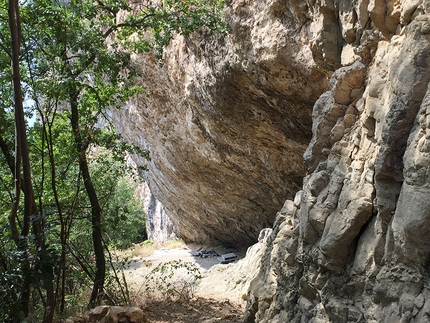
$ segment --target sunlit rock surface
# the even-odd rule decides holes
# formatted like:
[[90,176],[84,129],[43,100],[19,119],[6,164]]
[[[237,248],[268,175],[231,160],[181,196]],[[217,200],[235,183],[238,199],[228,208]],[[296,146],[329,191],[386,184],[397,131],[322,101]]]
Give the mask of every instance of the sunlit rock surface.
[[307,9],[311,16],[310,27],[316,31],[314,38],[317,43],[312,47],[315,60],[319,65],[333,69],[329,90],[320,96],[313,108],[313,137],[304,155],[307,169],[302,190],[286,206],[277,218],[263,258],[260,272],[251,284],[245,322],[430,322],[429,262],[430,258],[430,180],[429,176],[430,154],[430,92],[428,87],[430,78],[430,3],[426,1],[341,1],[336,4],[316,1]]
[[430,262],[430,90],[430,2],[422,0],[387,1],[362,0],[348,1],[233,1],[228,8],[230,32],[224,39],[202,33],[186,40],[178,36],[166,53],[164,67],[157,66],[147,57],[134,58],[142,72],[142,83],[150,95],[131,102],[119,115],[126,137],[138,143],[144,141],[153,153],[149,176],[151,188],[171,215],[179,234],[192,241],[218,240],[240,244],[255,241],[261,228],[272,227],[260,264],[252,267],[258,272],[250,284],[245,322],[271,323],[296,322],[430,322],[429,266]]
[[147,238],[157,244],[162,244],[172,239],[176,238],[175,229],[169,217],[160,201],[157,200],[150,190],[146,182],[139,185],[137,192],[139,197],[142,202],[144,211],[146,216],[146,228]]
[[142,74],[140,83],[148,92],[132,102],[115,116],[121,132],[127,139],[150,149],[152,159],[148,176],[151,190],[169,214],[178,235],[188,241],[207,242],[216,240],[237,245],[247,245],[256,242],[261,229],[272,224],[276,214],[287,198],[292,198],[301,187],[305,169],[302,156],[311,138],[312,106],[322,92],[328,88],[328,78],[322,69],[317,68],[313,60],[309,41],[310,33],[301,3],[297,3],[286,10],[280,3],[267,1],[249,4],[245,1],[233,1],[227,12],[230,32],[225,38],[203,32],[187,40],[179,35],[165,52],[164,66],[158,66],[149,56],[135,56],[134,60]]

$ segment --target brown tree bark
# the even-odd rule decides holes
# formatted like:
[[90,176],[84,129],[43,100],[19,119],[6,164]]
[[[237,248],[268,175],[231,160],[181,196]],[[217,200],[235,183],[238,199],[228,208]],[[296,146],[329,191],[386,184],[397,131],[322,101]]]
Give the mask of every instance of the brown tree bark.
[[71,121],[75,143],[79,156],[79,167],[83,178],[84,184],[91,206],[92,237],[96,264],[96,270],[93,287],[88,306],[89,308],[93,307],[97,304],[100,297],[103,294],[106,270],[104,250],[102,238],[101,221],[101,217],[102,211],[97,194],[90,175],[86,152],[90,142],[81,134],[80,128],[78,102],[79,93],[77,90],[71,92],[70,98],[71,116]]
[[[27,242],[25,239],[29,232],[30,218],[30,210],[25,204],[24,219],[20,235],[18,231],[18,226],[16,222],[17,214],[20,200],[21,184],[21,167],[22,153],[28,150],[28,145],[25,139],[26,135],[25,123],[19,65],[20,42],[21,38],[19,24],[19,13],[18,0],[9,0],[8,7],[9,25],[11,36],[12,72],[14,95],[15,137],[15,155],[14,172],[15,190],[11,213],[9,218],[10,228],[18,250],[24,251],[24,255],[27,248]],[[28,262],[24,262],[22,270],[24,275],[24,281],[19,301],[19,309],[26,318],[29,312],[30,286],[28,275],[29,273]],[[25,175],[28,175],[28,169],[26,168],[22,186],[24,187],[27,179]],[[28,167],[28,163],[24,166]],[[30,189],[27,186],[27,191]]]
[[[27,239],[29,234],[31,223],[36,240],[37,249],[40,253],[39,256],[46,251],[44,240],[42,219],[37,219],[38,213],[37,206],[35,202],[34,193],[31,177],[31,169],[30,156],[26,131],[20,70],[20,50],[22,37],[19,4],[18,0],[9,0],[8,5],[8,9],[9,27],[11,36],[12,79],[14,95],[15,137],[15,159],[14,170],[15,192],[10,219],[11,232],[19,250],[23,250],[26,255],[28,244]],[[29,261],[24,261],[23,269],[24,277],[24,282],[20,296],[20,312],[21,310],[26,318],[29,312],[29,302],[31,289],[31,285],[29,279],[30,274]],[[47,281],[47,305],[45,309],[44,323],[52,323],[55,305],[55,299],[52,281]],[[24,211],[21,232],[17,237],[18,227],[16,221],[20,197],[21,188],[24,194]],[[37,218],[32,222],[32,216]],[[22,181],[21,178],[21,164],[22,166]]]

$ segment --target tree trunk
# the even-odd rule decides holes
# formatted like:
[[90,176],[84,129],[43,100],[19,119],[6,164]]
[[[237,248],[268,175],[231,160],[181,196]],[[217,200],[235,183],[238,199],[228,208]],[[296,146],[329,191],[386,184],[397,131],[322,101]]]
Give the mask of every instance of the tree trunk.
[[106,269],[104,251],[102,239],[101,220],[101,215],[102,211],[97,194],[90,176],[89,168],[86,153],[89,144],[85,137],[85,140],[80,131],[78,104],[79,91],[72,91],[70,98],[71,112],[71,121],[75,143],[79,156],[79,161],[80,171],[84,180],[84,184],[91,206],[92,237],[96,264],[96,271],[94,279],[94,283],[88,307],[90,308],[97,304],[100,296],[102,295],[104,289],[105,273]]
[[[60,225],[60,233],[61,249],[61,253],[59,261],[60,264],[57,275],[56,299],[60,304],[60,311],[63,312],[65,307],[65,293],[66,271],[66,246],[67,242],[66,227],[66,223],[64,219],[63,211],[62,206],[58,192],[57,187],[57,180],[56,167],[54,155],[54,147],[52,131],[52,124],[49,124],[42,115],[42,121],[43,131],[47,140],[48,144],[48,153],[51,172],[51,184],[58,214]],[[40,111],[41,116],[43,111]]]
[[[19,204],[21,188],[21,161],[23,152],[28,150],[28,145],[26,139],[26,131],[23,104],[22,96],[21,81],[19,66],[20,43],[21,39],[19,23],[19,13],[18,0],[9,0],[8,10],[9,26],[11,34],[12,64],[12,72],[14,95],[15,134],[15,166],[14,171],[15,191],[13,203],[9,221],[12,235],[19,250],[23,251],[26,256],[27,243],[26,238],[29,232],[30,217],[29,213],[30,209],[25,203],[24,219],[20,235],[18,231],[16,220]],[[19,311],[27,318],[29,311],[30,285],[28,277],[29,271],[28,261],[25,261],[22,268],[24,276],[24,281],[19,300]],[[26,181],[25,175],[28,175],[28,169],[25,169],[26,173],[24,176],[22,185],[24,189]],[[27,195],[24,200],[27,202]],[[28,167],[28,163],[24,166]],[[27,187],[27,191],[30,189]],[[28,192],[24,191],[24,194]]]
[[[26,255],[28,244],[27,239],[29,234],[32,215],[37,217],[38,212],[34,197],[34,192],[31,179],[31,167],[24,112],[20,70],[20,48],[22,36],[21,33],[21,24],[18,0],[9,0],[8,5],[8,9],[9,27],[11,35],[12,72],[14,95],[15,131],[15,169],[14,173],[15,187],[15,194],[10,219],[11,230],[18,249],[24,251],[24,255]],[[30,287],[29,276],[30,272],[29,261],[24,261],[23,268],[24,282],[20,298],[20,310],[27,318],[29,311]],[[45,310],[44,323],[51,323],[53,318],[55,303],[52,280],[46,280],[47,292],[47,307]],[[39,256],[46,251],[43,233],[43,227],[42,220],[36,218],[32,224],[38,250]],[[24,216],[20,235],[17,238],[17,227],[16,220],[19,203],[21,188],[24,194]],[[21,179],[21,163],[23,175]]]

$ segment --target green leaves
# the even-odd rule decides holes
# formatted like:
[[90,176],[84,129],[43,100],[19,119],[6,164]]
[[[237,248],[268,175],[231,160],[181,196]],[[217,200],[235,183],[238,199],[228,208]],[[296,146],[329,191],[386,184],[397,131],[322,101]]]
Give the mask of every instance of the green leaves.
[[[160,59],[163,49],[177,33],[188,36],[203,27],[215,32],[224,32],[222,0],[161,0],[158,5],[124,0],[32,0],[18,2],[20,7],[22,36],[19,57],[24,96],[27,101],[27,118],[33,113],[37,114],[38,121],[27,129],[30,150],[31,176],[38,213],[30,216],[40,221],[43,231],[36,236],[26,233],[21,238],[26,244],[22,251],[12,241],[8,219],[13,198],[14,183],[11,170],[14,166],[14,106],[11,82],[11,67],[10,32],[7,19],[8,13],[5,0],[0,5],[0,143],[1,147],[0,170],[0,311],[0,320],[20,312],[16,304],[18,295],[23,293],[19,286],[28,286],[28,290],[38,288],[42,293],[32,293],[33,303],[47,304],[51,301],[40,302],[40,296],[60,297],[56,304],[65,305],[68,294],[76,293],[91,282],[101,265],[97,268],[90,258],[91,250],[97,250],[95,258],[102,259],[103,247],[97,248],[91,244],[92,230],[101,228],[104,240],[116,248],[124,248],[140,239],[145,229],[142,207],[134,196],[136,169],[131,173],[125,161],[127,154],[137,154],[150,161],[149,152],[125,141],[115,131],[109,116],[111,110],[120,108],[135,95],[145,91],[134,83],[139,73],[131,61],[132,53],[154,51]],[[165,292],[175,296],[189,295],[192,286],[200,277],[199,271],[187,264],[172,263],[157,269],[162,279],[173,278],[177,272],[185,271],[190,278],[182,286],[164,279]],[[22,206],[14,219],[18,231],[22,231]],[[88,182],[93,182],[96,192],[88,193]],[[94,221],[94,210],[100,210],[101,220]],[[95,207],[94,196],[100,200],[101,207]],[[58,293],[48,293],[48,288],[54,288]],[[35,242],[42,239],[38,248]]]
[[[116,26],[116,35],[122,47],[135,52],[146,52],[155,49],[157,57],[161,59],[163,48],[168,44],[175,34],[180,34],[187,36],[203,27],[205,27],[214,32],[224,33],[226,30],[226,25],[223,21],[223,17],[224,1],[218,0],[209,1],[193,0],[163,0],[160,6],[149,6],[141,7],[132,14],[127,16],[124,21]],[[152,38],[148,38],[147,32],[152,34]]]
[[147,297],[151,296],[154,298],[160,298],[167,300],[179,299],[183,301],[189,300],[193,297],[195,288],[198,283],[202,278],[200,270],[195,263],[188,262],[184,262],[181,260],[175,260],[173,261],[161,263],[151,270],[151,272],[145,276],[145,281],[144,285],[146,294]]

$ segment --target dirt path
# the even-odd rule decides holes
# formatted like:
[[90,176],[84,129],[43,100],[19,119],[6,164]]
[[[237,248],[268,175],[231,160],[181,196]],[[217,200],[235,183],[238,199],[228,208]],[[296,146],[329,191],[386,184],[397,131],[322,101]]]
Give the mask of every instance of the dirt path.
[[[209,257],[205,258],[192,256],[200,246],[194,245],[190,245],[174,249],[162,248],[155,251],[152,255],[145,257],[135,257],[130,268],[126,273],[127,279],[132,289],[137,290],[143,294],[144,288],[141,288],[145,281],[145,276],[154,268],[159,264],[176,260],[193,263],[198,267],[203,277],[195,292],[194,297],[186,302],[154,301],[146,301],[140,304],[144,309],[150,321],[154,323],[213,323],[217,322],[226,323],[232,323],[241,322],[245,304],[243,297],[242,292],[231,288],[231,284],[236,285],[233,281],[232,272],[234,264],[220,265],[216,257]],[[239,257],[243,257],[246,253],[242,250],[237,250],[225,249],[220,247],[215,250],[219,255],[234,251]]]
[[190,262],[194,263],[203,271],[210,269],[214,265],[219,263],[216,257],[200,258],[202,257],[194,257],[192,254],[198,249],[188,246],[178,248],[174,249],[162,248],[155,250],[153,254],[149,256],[140,258],[141,257],[135,257],[136,262],[132,265],[131,269],[138,271],[145,271],[146,265],[147,262],[151,262],[153,265],[157,265],[162,262],[167,262],[175,260],[181,260],[185,262]]

